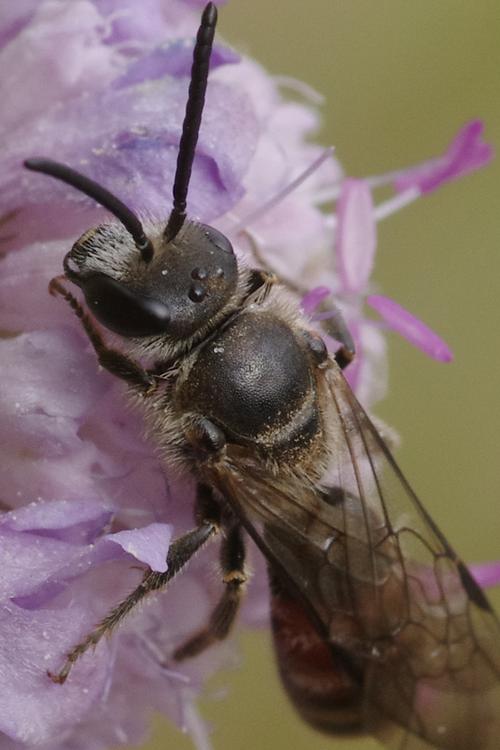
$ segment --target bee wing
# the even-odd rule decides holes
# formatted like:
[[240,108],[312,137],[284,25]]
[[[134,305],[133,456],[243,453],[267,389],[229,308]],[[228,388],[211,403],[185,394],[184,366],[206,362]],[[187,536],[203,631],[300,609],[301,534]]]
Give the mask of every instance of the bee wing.
[[306,607],[326,639],[350,655],[364,670],[365,728],[395,750],[472,750],[497,750],[500,739],[500,625],[485,596],[430,517],[400,471],[380,434],[356,399],[338,368],[333,364],[324,372],[322,403],[328,403],[326,419],[331,460],[322,486],[314,485],[298,473],[284,480],[279,474],[264,470],[254,457],[229,453],[227,467],[212,480],[231,502],[249,533]]

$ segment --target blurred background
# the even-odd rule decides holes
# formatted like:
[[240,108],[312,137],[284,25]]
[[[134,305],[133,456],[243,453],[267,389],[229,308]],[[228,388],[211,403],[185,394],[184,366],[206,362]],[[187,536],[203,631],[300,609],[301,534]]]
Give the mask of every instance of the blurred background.
[[[403,442],[397,453],[398,461],[439,525],[468,562],[500,558],[500,341],[500,159],[487,168],[449,185],[380,224],[375,280],[383,291],[423,319],[451,345],[456,359],[447,365],[434,362],[396,336],[389,336],[390,385],[388,398],[376,408],[379,415],[398,430]],[[273,73],[301,78],[325,95],[324,122],[318,140],[333,145],[347,173],[357,176],[382,173],[440,154],[463,123],[478,116],[486,122],[486,139],[500,150],[500,8],[497,0],[458,3],[454,0],[419,0],[418,4],[396,0],[283,0],[272,3],[262,0],[231,0],[220,13],[220,33],[238,49],[253,56]],[[201,711],[214,728],[212,739],[215,750],[266,748],[304,750],[374,750],[379,746],[369,740],[335,740],[317,734],[298,721],[278,685],[268,633],[235,632],[241,654],[241,668],[218,676],[208,687]],[[153,737],[143,750],[187,750],[192,747],[188,737],[158,721]],[[223,689],[228,692],[223,701],[214,698]],[[499,610],[500,596],[491,595]]]

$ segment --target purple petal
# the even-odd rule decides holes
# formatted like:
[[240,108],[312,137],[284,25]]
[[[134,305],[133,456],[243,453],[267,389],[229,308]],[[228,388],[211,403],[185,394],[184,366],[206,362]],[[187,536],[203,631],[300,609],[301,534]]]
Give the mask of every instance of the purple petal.
[[[0,292],[1,328],[5,331],[15,332],[28,328],[42,329],[70,323],[62,302],[49,294],[48,289],[49,280],[60,272],[64,255],[69,248],[69,242],[38,244],[8,254],[0,260]],[[26,300],[26,289],[29,289],[29,305]]]
[[389,327],[398,333],[416,347],[432,358],[447,363],[453,359],[453,355],[447,344],[433,331],[417,318],[393,300],[384,296],[376,295],[370,295],[366,300],[369,305],[378,312]]
[[469,570],[480,587],[487,588],[500,585],[500,562],[491,562],[487,563],[469,565]]
[[[193,44],[178,40],[171,43],[167,43],[158,47],[132,63],[126,71],[113,84],[115,88],[121,88],[146,81],[155,80],[166,75],[181,77],[189,76],[191,71],[193,52]],[[210,62],[210,69],[213,70],[222,65],[239,62],[239,56],[228,48],[218,45],[214,45]]]
[[63,500],[57,501],[32,503],[10,512],[4,513],[0,519],[0,526],[17,531],[44,532],[70,528],[75,525],[90,521],[98,521],[104,516],[109,517],[109,510],[101,503],[88,499],[85,504],[68,502]]
[[350,178],[344,181],[337,205],[337,214],[338,224],[336,238],[336,258],[342,285],[344,291],[355,292],[363,291],[373,269],[376,246],[376,229],[371,192],[367,182]]
[[[59,425],[55,419],[79,419],[107,386],[107,379],[94,377],[97,369],[95,361],[90,353],[82,351],[81,340],[72,330],[35,331],[0,341],[0,376],[4,396],[8,393],[10,404],[3,407],[17,420],[18,428],[22,427],[23,418],[30,415],[52,417],[56,430]],[[23,372],[22,381],[18,376],[19,372]]]
[[[43,176],[22,171],[21,164],[27,154],[57,155],[58,159],[80,169],[115,193],[131,207],[161,219],[167,215],[186,98],[186,80],[171,79],[153,84],[103,92],[101,96],[93,98],[83,97],[42,118],[35,130],[27,129],[24,134],[20,133],[9,155],[5,154],[6,167],[0,178],[6,209],[18,206],[41,207],[45,212],[44,222],[53,228],[70,220],[73,214],[87,210],[94,203],[75,190]],[[251,103],[245,91],[214,80],[204,113],[204,122],[200,134],[190,188],[190,203],[192,215],[208,220],[228,210],[243,194],[242,179],[246,173],[259,136],[259,129]],[[81,218],[82,229],[89,224],[84,214]],[[108,112],[103,122],[102,111]],[[238,140],[231,136],[238,131]]]
[[[43,498],[47,500],[59,498],[78,503],[99,501],[116,512],[122,526],[138,527],[153,521],[166,519],[169,512],[165,502],[168,492],[163,474],[151,447],[141,436],[142,426],[139,418],[127,410],[120,382],[111,385],[108,374],[98,372],[94,354],[83,349],[81,340],[71,332],[61,329],[49,332],[26,334],[0,342],[2,390],[2,416],[0,433],[5,461],[10,470],[0,473],[0,495],[13,506]],[[191,493],[179,485],[179,491],[189,500]],[[81,380],[76,381],[73,373],[78,373]]]
[[[186,5],[191,6],[197,8],[203,8],[206,4],[206,0],[183,0],[183,1]],[[223,5],[228,1],[226,0],[217,0],[215,4],[219,7],[219,6]]]
[[197,21],[197,17],[191,13],[180,3],[162,0],[133,0],[92,0],[93,4],[105,18],[109,27],[106,39],[106,44],[123,46],[127,42],[126,50],[129,51],[129,44],[134,50],[134,45],[141,47],[163,43],[168,39],[183,37],[192,37]]
[[302,309],[306,315],[311,314],[323,300],[331,294],[331,288],[324,286],[318,286],[311,290],[302,297],[301,304]]
[[0,24],[0,49],[17,35],[21,33],[23,28],[29,23],[36,9],[39,0],[23,0],[23,2],[10,3],[2,5]]
[[475,120],[464,125],[450,145],[443,156],[402,172],[395,181],[395,188],[400,192],[412,187],[417,187],[425,194],[431,192],[447,182],[459,178],[488,164],[493,157],[493,147],[481,141],[484,125],[480,120]]
[[94,566],[124,557],[122,549],[116,545],[110,545],[103,535],[113,516],[100,502],[68,502],[62,501],[33,503],[5,514],[0,527],[0,600],[14,600],[25,608],[36,609],[50,602],[63,590],[67,581],[81,577]]
[[12,603],[0,608],[0,627],[3,636],[0,648],[0,689],[2,697],[2,710],[0,714],[0,730],[9,737],[23,743],[23,747],[51,741],[52,747],[57,747],[68,726],[68,717],[75,723],[84,718],[93,705],[101,697],[109,665],[109,649],[100,645],[98,658],[83,658],[73,678],[63,687],[52,684],[47,675],[47,668],[56,669],[60,664],[62,655],[81,637],[82,625],[90,625],[87,601],[63,609],[32,611],[21,608]]
[[64,580],[67,571],[83,558],[86,552],[86,548],[57,540],[43,537],[25,532],[18,532],[2,527],[0,531],[0,558],[1,562],[0,571],[0,600],[4,601],[8,599],[28,596],[50,580]]
[[[104,86],[117,75],[120,63],[119,54],[112,48],[102,43],[102,33],[103,20],[93,3],[87,2],[64,3],[38,2],[28,24],[20,30],[19,35],[3,48],[0,53],[2,76],[0,82],[0,97],[9,99],[9,107],[2,109],[1,128],[8,132],[16,126],[22,126],[32,118],[39,116],[62,100],[80,95],[83,88],[87,91]],[[28,54],[23,54],[22,50],[28,50]]]
[[133,530],[126,530],[107,535],[106,539],[119,545],[128,553],[132,555],[140,561],[146,563],[153,571],[164,572],[168,569],[166,559],[169,546],[172,535],[172,524],[153,523],[145,527]]
[[31,503],[6,513],[1,517],[0,526],[15,531],[31,532],[39,536],[56,539],[76,545],[85,545],[92,544],[112,520],[113,511],[107,508],[102,502],[94,501],[90,498],[86,498],[85,502],[72,502],[65,500]]

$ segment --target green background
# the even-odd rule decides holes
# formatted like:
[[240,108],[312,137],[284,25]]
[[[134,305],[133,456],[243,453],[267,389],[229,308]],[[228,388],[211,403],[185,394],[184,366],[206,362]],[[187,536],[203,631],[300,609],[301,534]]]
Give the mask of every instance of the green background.
[[[379,225],[379,246],[375,278],[384,292],[412,310],[443,336],[455,352],[455,361],[448,365],[433,362],[394,335],[390,339],[390,392],[376,411],[400,432],[402,443],[397,459],[440,526],[467,561],[500,557],[500,409],[499,398],[500,374],[500,164],[498,158],[491,166],[429,196]],[[321,142],[333,145],[348,174],[360,176],[380,173],[439,154],[464,122],[478,116],[486,121],[486,138],[500,148],[500,6],[497,0],[406,0],[274,0],[234,0],[221,10],[220,30],[226,39],[264,64],[272,73],[290,75],[306,81],[326,96]],[[209,693],[226,686],[229,693],[224,700],[203,699],[202,712],[214,727],[212,739],[215,750],[269,748],[369,750],[379,746],[369,740],[336,740],[313,733],[296,718],[279,688],[267,633],[235,633],[242,652],[241,668],[220,676],[209,686]],[[146,750],[189,749],[192,744],[178,732],[159,721]]]

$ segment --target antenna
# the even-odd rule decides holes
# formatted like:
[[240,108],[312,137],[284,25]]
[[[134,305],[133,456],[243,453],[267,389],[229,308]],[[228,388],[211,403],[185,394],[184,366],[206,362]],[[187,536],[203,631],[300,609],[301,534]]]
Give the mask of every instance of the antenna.
[[145,233],[142,225],[137,216],[122,202],[105,188],[89,178],[61,163],[43,158],[30,158],[24,162],[24,166],[29,170],[42,173],[53,177],[75,188],[97,202],[113,214],[123,225],[131,235],[144,261],[149,262],[153,256],[153,245]]
[[188,97],[179,148],[173,191],[173,207],[164,233],[168,241],[172,240],[180,230],[186,217],[186,203],[189,184],[205,99],[210,60],[217,19],[217,9],[213,2],[209,2],[203,12],[193,52],[193,60]]

